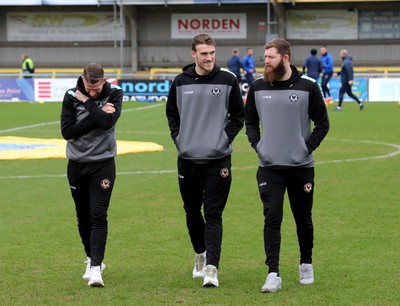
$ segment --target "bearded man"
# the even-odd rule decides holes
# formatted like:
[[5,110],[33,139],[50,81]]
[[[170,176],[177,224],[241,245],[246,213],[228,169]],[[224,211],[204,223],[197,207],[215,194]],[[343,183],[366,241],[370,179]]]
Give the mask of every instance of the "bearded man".
[[[268,42],[265,46],[265,69],[263,77],[254,81],[250,87],[245,108],[245,117],[246,131],[249,141],[259,157],[259,166],[257,174],[257,180],[260,197],[263,204],[264,222],[264,244],[266,259],[265,263],[268,267],[268,274],[261,292],[275,292],[281,288],[282,282],[279,271],[279,263],[284,194],[287,188],[291,208],[297,227],[297,233],[300,250],[299,266],[300,284],[309,285],[314,283],[314,275],[312,263],[313,233],[312,211],[314,187],[314,161],[313,152],[320,144],[328,132],[329,128],[329,122],[326,107],[320,90],[316,81],[304,75],[290,64],[291,54],[291,45],[281,37]],[[311,128],[311,121],[315,126]]]

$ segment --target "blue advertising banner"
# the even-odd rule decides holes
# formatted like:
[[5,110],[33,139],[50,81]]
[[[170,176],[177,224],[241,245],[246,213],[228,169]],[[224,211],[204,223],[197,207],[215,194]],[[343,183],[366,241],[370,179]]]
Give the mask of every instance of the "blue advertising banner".
[[170,80],[131,80],[119,80],[118,84],[122,89],[124,93],[123,101],[153,102],[160,101],[166,101],[168,96],[169,89],[171,85],[172,81]]
[[[352,87],[352,92],[363,102],[368,101],[368,79],[366,78],[355,78]],[[339,97],[339,90],[341,86],[340,79],[338,78],[332,78],[329,83],[330,92],[332,97],[334,101],[338,101]],[[344,95],[344,100],[342,101],[353,101],[353,99],[349,98],[347,94]]]
[[0,101],[34,101],[35,96],[34,95],[34,82],[32,78],[20,78],[16,79],[0,79]]

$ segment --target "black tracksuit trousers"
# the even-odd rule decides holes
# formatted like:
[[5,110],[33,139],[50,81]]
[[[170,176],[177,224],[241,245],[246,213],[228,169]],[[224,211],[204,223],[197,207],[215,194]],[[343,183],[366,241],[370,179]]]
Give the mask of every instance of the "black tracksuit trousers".
[[324,73],[322,76],[321,81],[321,85],[323,94],[323,98],[327,98],[331,96],[330,94],[330,90],[328,85],[330,80],[331,79],[333,75],[333,70],[332,72]]
[[300,263],[312,263],[313,233],[312,210],[313,202],[314,180],[314,168],[274,169],[259,167],[257,174],[258,188],[263,205],[264,215],[264,243],[266,258],[265,262],[269,269],[268,273],[275,272],[279,274],[279,260],[281,240],[281,225],[283,217],[283,209],[284,195],[287,188],[292,213],[296,224],[298,241],[300,249]]
[[[213,265],[218,268],[220,259],[223,229],[222,222],[222,214],[228,198],[232,179],[231,174],[231,155],[202,164],[193,163],[192,161],[178,158],[178,175],[180,191],[184,204],[184,208],[186,216],[186,222],[192,244],[195,252],[199,254],[207,250],[206,257],[207,265]],[[204,219],[201,211],[204,203]]]
[[339,91],[339,99],[338,106],[341,107],[345,93],[347,93],[349,97],[353,99],[359,104],[361,104],[361,102],[357,96],[352,92],[352,85],[351,85],[347,83],[342,83],[340,88]]
[[68,165],[68,178],[72,194],[75,204],[79,232],[87,257],[91,257],[91,266],[100,266],[104,258],[105,248],[108,230],[107,214],[116,175],[114,158],[97,162],[89,163],[80,163],[75,161],[69,160]]

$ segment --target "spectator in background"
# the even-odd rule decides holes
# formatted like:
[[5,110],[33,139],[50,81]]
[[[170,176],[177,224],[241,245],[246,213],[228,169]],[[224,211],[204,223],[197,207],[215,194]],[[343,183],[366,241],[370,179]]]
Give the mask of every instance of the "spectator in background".
[[252,48],[248,48],[247,51],[247,55],[244,57],[243,62],[244,74],[249,88],[251,84],[254,80],[254,74],[256,74],[255,61],[254,62],[253,50]]
[[67,141],[66,154],[68,158],[68,168],[67,175],[72,196],[75,203],[79,234],[87,257],[86,264],[86,270],[83,279],[88,280],[88,285],[94,287],[104,287],[102,272],[104,268],[103,262],[108,230],[107,214],[116,175],[115,162],[114,158],[117,153],[115,127],[121,113],[123,93],[120,87],[110,84],[104,76],[104,70],[99,64],[93,63],[86,66],[82,75],[78,78],[76,87],[69,89],[65,94],[62,106],[61,117],[61,131],[63,136]]
[[31,58],[29,58],[26,52],[24,52],[21,54],[22,64],[22,73],[24,78],[32,78],[32,74],[33,74],[35,69],[34,64]]
[[239,55],[239,50],[235,48],[232,51],[232,56],[228,59],[227,64],[229,70],[236,75],[236,79],[237,78],[239,83],[243,82],[242,81],[241,74],[241,69],[243,69],[243,66],[242,61]]
[[349,55],[347,49],[342,49],[340,52],[340,56],[342,60],[342,64],[341,71],[337,74],[340,75],[341,85],[339,92],[339,102],[337,107],[332,110],[340,111],[343,101],[344,93],[346,93],[359,104],[359,110],[363,110],[364,106],[363,102],[360,101],[357,96],[352,93],[352,86],[354,78],[354,73],[353,69],[352,56]]
[[332,103],[332,98],[330,92],[329,86],[329,82],[333,75],[334,67],[332,55],[327,51],[327,48],[328,47],[324,46],[320,48],[321,55],[320,60],[322,64],[322,73],[321,86],[324,99],[326,105],[327,104]]
[[322,65],[320,60],[317,56],[317,50],[315,49],[311,49],[310,54],[311,52],[311,55],[305,58],[303,66],[303,73],[317,81],[322,70]]

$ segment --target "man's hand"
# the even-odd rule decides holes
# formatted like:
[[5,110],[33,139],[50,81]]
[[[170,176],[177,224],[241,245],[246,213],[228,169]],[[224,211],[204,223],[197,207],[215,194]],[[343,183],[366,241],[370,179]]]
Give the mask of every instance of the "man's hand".
[[89,101],[89,97],[88,97],[78,90],[75,93],[75,98],[79,101],[83,103],[87,102],[88,99]]
[[350,85],[354,84],[353,83],[353,80],[349,80],[348,83]]
[[106,103],[102,108],[103,111],[107,113],[114,113],[116,111],[114,105],[111,103]]

